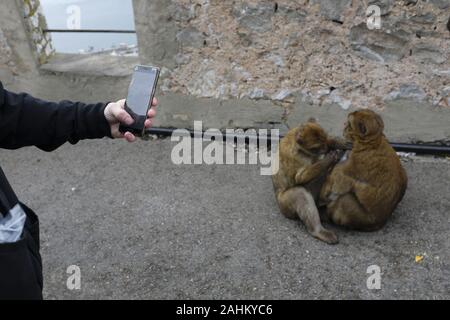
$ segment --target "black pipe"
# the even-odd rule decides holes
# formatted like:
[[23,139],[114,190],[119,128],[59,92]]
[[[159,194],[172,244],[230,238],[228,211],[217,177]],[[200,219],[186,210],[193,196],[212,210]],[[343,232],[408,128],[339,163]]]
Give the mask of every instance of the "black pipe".
[[43,33],[110,33],[123,34],[121,33],[130,34],[134,34],[137,32],[134,30],[117,30],[97,29],[45,29],[44,28]]
[[[450,155],[450,146],[426,144],[419,144],[397,143],[390,143],[395,150],[399,152],[403,152],[420,154],[425,155]],[[227,134],[221,131],[222,136],[224,142],[228,141],[232,141],[236,142],[239,138],[244,139],[245,143],[248,143],[250,140],[253,141],[259,142],[259,137],[254,135],[240,134],[227,135]],[[146,135],[168,136],[172,136],[173,132],[180,129],[172,128],[152,128],[146,131]],[[190,136],[194,137],[199,134],[193,130],[187,129],[181,129],[187,131]],[[205,130],[202,133],[202,137],[210,138],[214,135],[210,134],[206,134]],[[271,139],[270,134],[267,140]],[[280,139],[284,137],[281,135]]]
[[450,146],[442,146],[427,144],[418,144],[396,143],[390,143],[395,150],[399,152],[404,152],[420,154],[437,155],[450,155]]

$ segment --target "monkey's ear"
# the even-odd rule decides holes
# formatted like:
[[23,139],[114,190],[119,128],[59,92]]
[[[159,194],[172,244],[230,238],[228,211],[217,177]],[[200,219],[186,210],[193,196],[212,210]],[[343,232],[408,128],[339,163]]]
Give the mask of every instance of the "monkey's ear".
[[313,117],[312,117],[310,118],[309,118],[307,122],[310,123],[317,123],[317,119]]
[[384,129],[384,122],[382,118],[379,114],[376,114],[375,117],[375,119],[380,128],[381,133]]
[[301,134],[301,132],[297,132],[296,136],[295,137],[296,143],[300,145],[304,144],[303,143],[303,140]]
[[364,122],[359,122],[358,124],[358,128],[359,132],[362,136],[366,135],[367,131],[366,124],[365,126]]

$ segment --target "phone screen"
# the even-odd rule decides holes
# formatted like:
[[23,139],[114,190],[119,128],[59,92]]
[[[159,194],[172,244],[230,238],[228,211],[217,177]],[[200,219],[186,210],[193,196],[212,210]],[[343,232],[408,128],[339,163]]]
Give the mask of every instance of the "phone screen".
[[159,69],[155,67],[137,66],[135,68],[131,83],[128,92],[128,96],[126,102],[126,111],[132,116],[135,121],[135,123],[130,127],[121,126],[121,132],[129,131],[139,135],[143,134],[144,128],[144,124],[147,118],[147,114],[151,106],[151,102],[154,96],[159,75]]

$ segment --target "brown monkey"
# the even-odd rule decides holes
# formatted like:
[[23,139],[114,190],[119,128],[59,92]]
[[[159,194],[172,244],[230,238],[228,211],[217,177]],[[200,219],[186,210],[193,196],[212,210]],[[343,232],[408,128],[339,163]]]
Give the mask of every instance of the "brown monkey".
[[349,114],[344,133],[345,137],[353,142],[353,148],[346,160],[339,163],[334,167],[322,188],[320,199],[327,207],[327,215],[334,223],[349,228],[364,231],[374,231],[380,229],[386,222],[403,197],[407,186],[407,176],[398,156],[383,134],[384,126],[382,118],[372,110],[360,110]]
[[334,244],[338,242],[337,236],[333,232],[326,229],[322,226],[318,210],[316,206],[315,201],[319,198],[321,187],[325,180],[329,170],[338,160],[337,152],[329,152],[329,150],[340,146],[340,142],[329,138],[325,131],[316,123],[313,118],[305,124],[297,128],[290,130],[286,136],[281,140],[278,148],[279,164],[279,170],[272,177],[276,198],[282,214],[288,218],[295,219],[300,218],[306,226],[308,232],[317,238],[330,244]]

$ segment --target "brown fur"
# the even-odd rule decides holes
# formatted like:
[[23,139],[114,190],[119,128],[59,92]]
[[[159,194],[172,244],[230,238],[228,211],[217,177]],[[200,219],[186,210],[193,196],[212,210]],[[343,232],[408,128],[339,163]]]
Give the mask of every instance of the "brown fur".
[[331,166],[336,162],[338,157],[336,153],[328,151],[331,149],[340,146],[340,142],[329,138],[325,132],[314,120],[311,120],[304,125],[289,131],[287,135],[281,140],[278,148],[279,162],[279,170],[272,178],[278,204],[283,215],[292,219],[300,218],[306,226],[308,231],[315,237],[328,243],[333,244],[338,242],[336,235],[322,226],[317,208],[315,202],[319,198],[321,187],[325,180]]
[[353,142],[353,149],[349,154],[348,159],[336,165],[327,179],[322,189],[320,199],[327,207],[327,215],[336,224],[352,229],[364,231],[373,231],[381,228],[386,222],[402,199],[407,188],[407,176],[399,158],[383,134],[384,124],[380,116],[371,110],[361,110],[350,114],[344,132],[345,137]]

